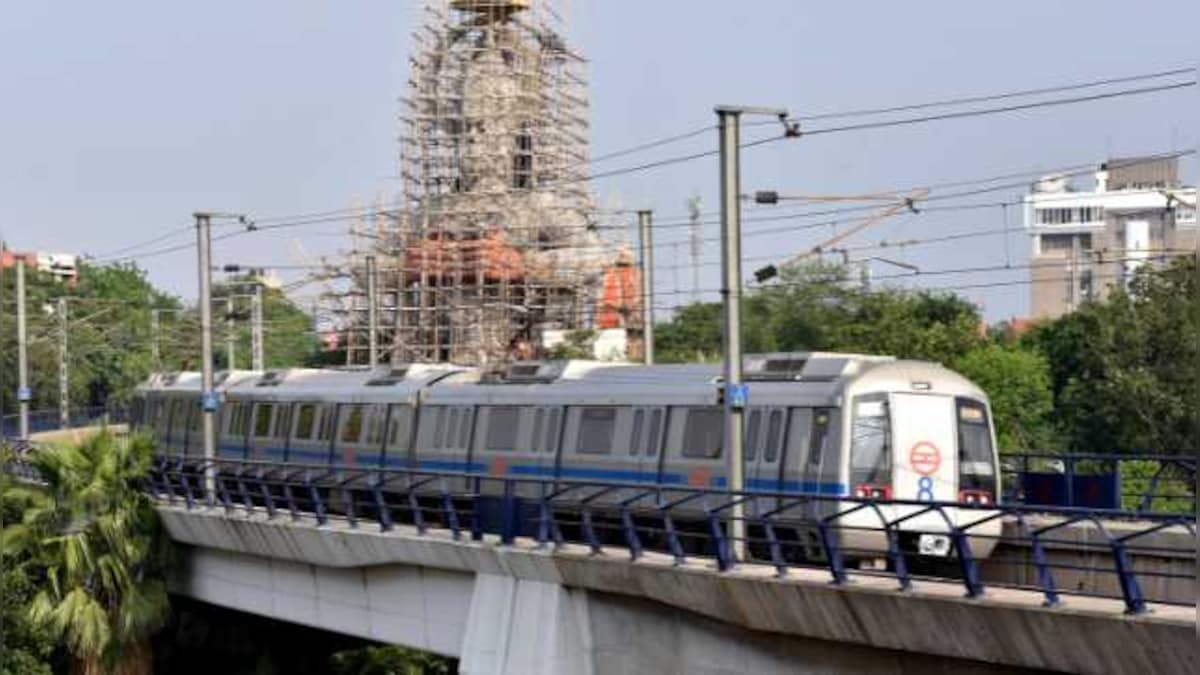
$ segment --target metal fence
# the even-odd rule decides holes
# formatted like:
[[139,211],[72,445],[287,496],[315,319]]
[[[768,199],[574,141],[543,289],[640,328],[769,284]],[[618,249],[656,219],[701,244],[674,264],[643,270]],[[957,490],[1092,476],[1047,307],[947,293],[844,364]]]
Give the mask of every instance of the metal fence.
[[[891,576],[901,591],[911,589],[914,578],[957,579],[971,598],[985,593],[975,548],[983,541],[1029,547],[1037,581],[1023,586],[1041,591],[1047,605],[1057,605],[1064,595],[1055,580],[1059,573],[1111,575],[1128,612],[1143,613],[1147,605],[1139,580],[1149,577],[1188,580],[1192,573],[1134,569],[1137,556],[1194,556],[1189,539],[1187,548],[1146,542],[1154,534],[1173,529],[1195,538],[1197,521],[1191,515],[1142,513],[1135,519],[1125,511],[1007,504],[985,507],[903,500],[875,500],[817,494],[757,492],[733,493],[720,489],[539,478],[494,477],[471,473],[221,460],[198,466],[185,466],[176,459],[161,458],[148,487],[160,499],[194,508],[213,506],[264,514],[268,519],[309,517],[322,526],[336,517],[354,528],[369,526],[386,532],[402,522],[422,534],[433,528],[448,530],[453,539],[496,535],[505,546],[524,536],[545,547],[580,542],[596,553],[618,546],[635,561],[649,549],[667,553],[678,565],[695,556],[712,557],[721,572],[737,566],[727,524],[733,505],[749,505],[745,544],[752,560],[773,566],[780,578],[799,566],[826,568],[835,584],[844,584],[858,559],[885,558],[886,568],[858,572]],[[932,515],[943,525],[928,532],[949,537],[952,546],[944,558],[919,556],[901,544],[915,520]],[[1110,565],[1082,564],[1053,560],[1047,550],[1057,545],[1104,555]],[[851,531],[873,533],[886,545],[880,552],[849,549],[844,543]],[[1057,538],[1066,528],[1080,524],[1093,526],[1100,539]],[[985,525],[1001,519],[1015,520],[1017,535],[987,534]],[[987,564],[1028,566],[1029,562],[997,548]],[[815,556],[795,534],[806,529],[817,533]],[[204,490],[206,468],[210,473],[214,492]],[[862,514],[872,514],[871,523],[861,523]]]
[[[118,407],[95,406],[69,409],[67,428],[85,427],[103,421],[110,423],[123,423],[128,421],[128,412],[126,408]],[[31,410],[29,416],[29,432],[34,433],[57,430],[63,428],[59,408]],[[19,415],[15,414],[0,415],[0,437],[15,438],[19,433]]]
[[1063,454],[1025,452],[1003,455],[1001,459],[1003,498],[1007,503],[1121,509],[1138,513],[1147,512],[1196,513],[1197,457],[1195,453],[1171,455],[1138,453],[1126,454]]

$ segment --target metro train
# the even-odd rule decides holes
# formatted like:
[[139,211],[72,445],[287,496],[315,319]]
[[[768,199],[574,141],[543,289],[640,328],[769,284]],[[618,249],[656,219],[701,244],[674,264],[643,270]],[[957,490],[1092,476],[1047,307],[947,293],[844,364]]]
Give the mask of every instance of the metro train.
[[[371,369],[301,369],[219,372],[215,381],[222,401],[217,418],[218,457],[344,468],[412,468],[460,473],[453,488],[467,490],[468,476],[542,478],[545,482],[518,482],[516,497],[529,500],[552,481],[571,479],[633,483],[654,488],[662,500],[682,486],[721,489],[728,483],[723,441],[722,381],[718,365],[633,365],[571,360],[514,363],[498,374],[449,364],[419,364]],[[981,520],[970,530],[973,555],[988,556],[1001,529],[998,518],[988,519],[1001,488],[993,424],[986,393],[965,378],[937,364],[865,355],[816,352],[748,355],[743,366],[749,394],[744,413],[744,479],[747,490],[772,494],[749,501],[749,516],[798,503],[778,516],[796,526],[789,531],[796,549],[819,558],[821,549],[814,522],[857,505],[837,498],[959,503],[972,508],[949,508],[908,518],[898,527],[903,551],[940,558],[953,555],[947,520],[963,525]],[[193,466],[202,456],[198,373],[156,374],[137,391],[133,424],[154,434],[167,455]],[[880,518],[897,519],[922,507],[882,503],[838,518],[838,535],[843,550],[878,553],[888,549]],[[622,487],[589,502],[602,513],[638,492]],[[704,504],[698,500],[672,513],[702,520]],[[501,481],[482,481],[474,489],[498,497]],[[787,494],[828,496],[820,499],[784,501]]]

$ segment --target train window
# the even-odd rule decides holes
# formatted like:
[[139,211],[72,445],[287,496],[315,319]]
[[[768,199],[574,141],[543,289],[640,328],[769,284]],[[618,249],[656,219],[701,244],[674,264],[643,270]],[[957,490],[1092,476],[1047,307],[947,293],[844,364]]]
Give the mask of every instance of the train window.
[[497,406],[490,408],[487,418],[487,432],[484,450],[510,452],[516,449],[518,435],[520,408],[515,406]]
[[255,410],[254,427],[254,437],[259,438],[264,438],[270,436],[271,422],[271,418],[273,410],[273,405],[260,403],[256,405]]
[[753,410],[750,414],[747,422],[744,441],[744,457],[747,462],[756,460],[761,424],[762,411],[758,410]]
[[661,444],[660,434],[661,432],[663,411],[659,409],[651,411],[649,427],[647,435],[646,452],[647,456],[656,456],[658,449]]
[[361,440],[363,425],[363,405],[349,405],[344,410],[345,417],[342,427],[340,438],[343,443],[350,443],[357,444]]
[[233,418],[231,425],[230,435],[238,437],[244,437],[249,431],[250,404],[246,403],[238,403],[234,409]]
[[962,476],[992,476],[994,472],[991,437],[986,408],[982,403],[965,399],[958,399],[958,421],[959,469]]
[[531,439],[531,451],[536,453],[541,451],[541,446],[543,439],[544,410],[539,408],[535,411]]
[[277,405],[275,418],[274,429],[272,436],[278,439],[284,439],[288,436],[287,432],[290,426],[290,422],[292,407],[286,403]]
[[763,460],[768,463],[772,463],[776,461],[778,457],[779,448],[782,435],[783,419],[782,411],[778,410],[774,410],[770,412],[767,425],[766,444],[763,450]]
[[315,416],[315,406],[312,404],[301,404],[298,409],[296,420],[295,431],[293,437],[300,440],[306,440],[311,438],[314,430]]
[[628,452],[631,455],[636,455],[639,451],[643,442],[642,436],[645,413],[643,409],[637,409],[634,414],[632,429]]
[[432,411],[435,416],[435,422],[433,443],[433,447],[438,448],[446,447],[445,437],[447,417],[447,410],[443,408],[437,408]]
[[891,441],[890,416],[886,396],[881,394],[858,396],[854,400],[851,436],[851,478],[854,484],[867,483],[871,484],[890,483],[891,469]]
[[332,441],[334,433],[334,424],[335,420],[334,409],[329,405],[322,405],[317,408],[317,436],[316,440],[323,441]]
[[386,410],[384,406],[376,405],[367,406],[366,423],[366,437],[364,443],[370,446],[377,446],[382,443],[384,436],[384,431]]
[[577,452],[584,454],[606,454],[611,453],[617,409],[610,407],[594,407],[581,410],[576,446]]
[[[830,427],[830,413],[825,410],[817,410],[814,415],[810,434],[809,457],[810,464],[817,465],[821,463],[824,450],[828,442]],[[792,424],[795,425],[795,417]]]
[[721,456],[723,445],[723,409],[714,407],[690,408],[687,412],[682,453],[684,457],[714,459]]
[[470,438],[470,432],[472,420],[472,410],[469,408],[461,408],[458,448],[468,449]]
[[549,413],[546,427],[545,442],[545,447],[549,453],[557,453],[558,447],[558,442],[560,430],[561,412],[560,408],[554,408]]

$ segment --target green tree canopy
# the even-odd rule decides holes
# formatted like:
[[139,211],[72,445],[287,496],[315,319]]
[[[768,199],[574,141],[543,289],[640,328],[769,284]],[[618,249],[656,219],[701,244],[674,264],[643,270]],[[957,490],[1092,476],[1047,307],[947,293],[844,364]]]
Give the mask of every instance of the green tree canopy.
[[148,636],[166,620],[168,609],[165,574],[169,559],[167,540],[161,530],[150,498],[141,486],[153,458],[153,445],[143,436],[122,443],[106,431],[77,446],[40,446],[31,453],[31,460],[46,486],[6,483],[4,498],[21,506],[21,520],[7,524],[0,534],[0,549],[7,555],[24,555],[43,577],[26,610],[29,623],[53,636],[74,657],[83,673],[109,672],[119,665],[124,673],[148,672],[150,661]]

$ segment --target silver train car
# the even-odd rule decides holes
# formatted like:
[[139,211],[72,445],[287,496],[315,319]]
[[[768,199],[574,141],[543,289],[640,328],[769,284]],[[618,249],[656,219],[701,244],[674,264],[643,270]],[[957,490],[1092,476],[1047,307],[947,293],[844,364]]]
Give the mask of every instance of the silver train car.
[[[658,499],[669,499],[682,486],[721,489],[727,484],[719,365],[629,365],[581,361],[516,362],[499,374],[441,364],[359,370],[293,370],[223,373],[219,385],[223,401],[218,418],[218,452],[223,458],[275,460],[298,465],[367,468],[410,467],[482,476],[628,483],[653,488]],[[791,353],[748,356],[744,368],[750,394],[745,410],[744,471],[746,489],[772,494],[750,501],[749,516],[788,507],[780,515],[795,524],[794,545],[814,558],[821,553],[814,523],[858,505],[835,497],[967,503],[972,509],[951,508],[907,518],[900,524],[902,549],[937,558],[952,554],[947,521],[961,525],[987,520],[1001,488],[993,424],[986,394],[965,378],[937,364],[855,354]],[[134,423],[153,432],[170,456],[198,462],[198,375],[156,376],[138,391]],[[888,548],[881,525],[916,512],[921,506],[881,504],[836,518],[839,543],[849,556],[869,557]],[[1001,529],[997,518],[971,528],[973,554],[988,556]],[[590,502],[600,511],[645,491],[633,487],[608,492]],[[518,483],[517,497],[537,498],[543,484]],[[501,481],[474,481],[485,496],[500,496]],[[699,499],[674,514],[702,518],[704,503]],[[829,496],[825,499],[788,499],[787,494]],[[453,489],[469,489],[465,477]]]

